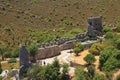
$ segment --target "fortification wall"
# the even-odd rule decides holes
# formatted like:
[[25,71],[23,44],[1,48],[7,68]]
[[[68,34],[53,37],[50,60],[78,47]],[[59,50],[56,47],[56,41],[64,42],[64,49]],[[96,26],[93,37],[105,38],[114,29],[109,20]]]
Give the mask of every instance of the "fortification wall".
[[61,51],[64,50],[70,49],[74,48],[73,42],[75,41],[73,40],[71,41],[69,41],[59,46],[59,47]]
[[82,41],[82,39],[85,39],[82,37],[86,36],[84,34],[81,34],[77,35],[78,36],[72,38],[68,38],[58,39],[52,42],[47,43],[39,45],[38,44],[39,47],[38,52],[36,56],[36,58],[37,60],[47,58],[49,58],[60,54],[60,51],[74,48],[73,42],[77,41],[78,39]]
[[37,52],[36,58],[37,60],[51,57],[56,56],[60,54],[60,49],[58,45],[55,45],[50,47],[40,48],[38,50],[38,54]]

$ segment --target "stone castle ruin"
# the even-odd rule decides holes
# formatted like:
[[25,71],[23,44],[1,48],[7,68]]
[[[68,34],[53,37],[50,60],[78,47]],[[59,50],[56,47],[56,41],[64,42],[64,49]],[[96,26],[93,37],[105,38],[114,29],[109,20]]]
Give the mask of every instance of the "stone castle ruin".
[[[86,40],[94,40],[98,38],[96,37],[102,35],[102,18],[101,16],[99,17],[93,17],[88,19],[88,25],[89,23],[88,28],[86,32],[87,33],[78,34],[74,37],[73,38],[69,38],[57,39],[52,42],[39,45],[38,46],[38,52],[36,56],[36,60],[38,60],[51,57],[55,56],[60,54],[60,51],[68,49],[70,49],[74,48],[73,42],[76,41],[82,42]],[[88,45],[90,48],[90,44],[85,44],[87,45],[83,45],[86,46]],[[89,37],[89,39],[87,38],[85,37]]]

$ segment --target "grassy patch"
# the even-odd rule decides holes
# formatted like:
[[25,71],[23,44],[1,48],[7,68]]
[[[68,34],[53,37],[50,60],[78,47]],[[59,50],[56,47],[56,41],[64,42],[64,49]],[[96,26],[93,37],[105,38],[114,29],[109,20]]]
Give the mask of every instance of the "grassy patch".
[[7,69],[10,70],[14,68],[19,68],[19,62],[18,61],[15,63],[2,63],[2,69],[5,70]]

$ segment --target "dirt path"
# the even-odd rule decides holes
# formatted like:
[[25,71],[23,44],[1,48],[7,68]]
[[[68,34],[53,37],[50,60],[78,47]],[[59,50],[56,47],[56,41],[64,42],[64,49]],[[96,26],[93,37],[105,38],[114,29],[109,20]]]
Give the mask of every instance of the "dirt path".
[[116,80],[117,75],[120,75],[120,68],[118,71],[113,74],[113,80]]
[[80,54],[79,52],[79,56],[74,55],[76,54],[71,54],[69,58],[70,58],[70,60],[76,63],[81,65],[85,65],[86,63],[83,58],[84,58],[88,53],[89,55],[88,50],[86,50],[82,51]]

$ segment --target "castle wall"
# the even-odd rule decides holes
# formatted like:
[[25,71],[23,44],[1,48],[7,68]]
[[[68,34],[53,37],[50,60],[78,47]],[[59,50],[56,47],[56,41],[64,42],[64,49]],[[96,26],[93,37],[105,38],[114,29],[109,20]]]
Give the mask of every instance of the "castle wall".
[[60,49],[58,45],[56,45],[52,46],[43,48],[39,48],[38,50],[38,54],[37,52],[36,58],[37,60],[51,57],[56,56],[60,54]]
[[73,42],[74,40],[70,41],[69,41],[59,46],[59,47],[61,51],[64,50],[70,49],[74,48]]

